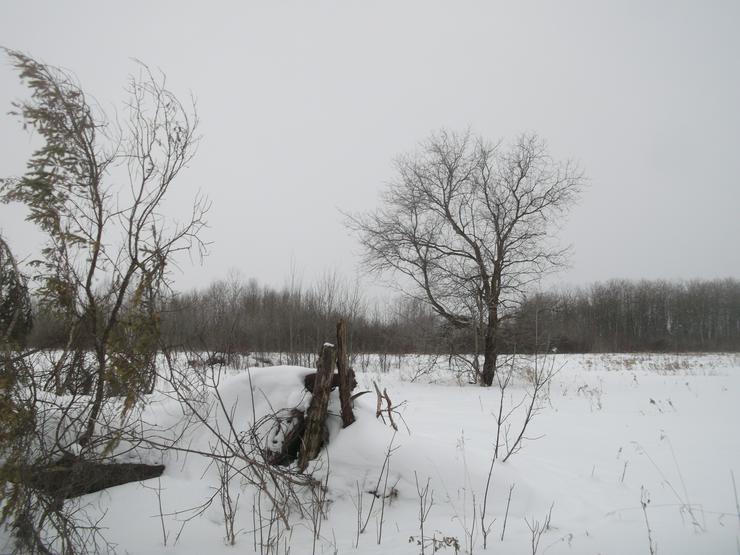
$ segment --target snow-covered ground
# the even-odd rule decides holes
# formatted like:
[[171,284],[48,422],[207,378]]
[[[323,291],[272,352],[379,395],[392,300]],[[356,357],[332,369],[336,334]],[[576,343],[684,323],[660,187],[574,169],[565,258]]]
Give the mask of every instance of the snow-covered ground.
[[[418,487],[428,486],[429,512],[424,525],[425,553],[433,553],[432,537],[446,543],[436,543],[437,553],[484,553],[533,553],[533,528],[538,553],[692,553],[739,553],[740,517],[732,473],[740,482],[740,355],[722,355],[553,355],[549,361],[560,370],[550,383],[540,411],[529,426],[521,451],[493,465],[484,522],[481,515],[493,452],[500,390],[464,384],[441,364],[427,372],[430,358],[409,356],[387,362],[376,357],[363,364],[355,361],[360,389],[386,388],[394,404],[400,404],[397,433],[376,417],[376,394],[361,395],[355,402],[356,423],[343,430],[334,415],[328,447],[311,467],[322,480],[328,469],[327,514],[315,543],[312,518],[290,515],[291,529],[274,526],[257,531],[256,489],[232,479],[232,503],[236,508],[236,545],[227,545],[220,497],[191,520],[196,508],[212,497],[219,482],[217,465],[198,454],[148,452],[147,458],[164,460],[167,469],[161,479],[115,487],[81,499],[90,518],[103,514],[102,533],[122,553],[292,553],[421,554]],[[306,404],[301,378],[310,370],[289,366],[229,370],[220,383],[224,404],[240,432],[269,411]],[[156,393],[142,415],[152,433],[175,438],[181,430],[182,411],[174,401]],[[215,444],[212,434],[203,424],[193,423],[178,442],[187,449],[209,451]],[[531,361],[523,361],[504,399],[504,412],[526,398],[530,389],[526,368]],[[527,403],[513,411],[509,439],[516,436]],[[483,548],[482,526],[488,527],[487,550]],[[223,411],[214,418],[227,430]],[[338,402],[329,409],[338,414]],[[387,492],[383,499],[372,492]]]

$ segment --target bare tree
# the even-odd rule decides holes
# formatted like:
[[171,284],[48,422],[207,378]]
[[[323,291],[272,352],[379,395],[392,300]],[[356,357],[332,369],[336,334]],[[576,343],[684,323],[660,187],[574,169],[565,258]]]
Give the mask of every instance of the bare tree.
[[465,134],[442,131],[425,140],[418,152],[399,157],[396,163],[397,177],[384,194],[382,207],[375,212],[350,218],[349,226],[357,232],[365,252],[365,260],[371,271],[391,272],[405,280],[400,286],[411,296],[422,299],[453,327],[472,330],[483,355],[483,367],[479,364],[476,350],[473,366],[478,382],[484,386],[492,385],[500,347],[501,323],[520,300],[527,285],[564,262],[567,250],[553,244],[552,233],[558,218],[576,201],[584,179],[579,169],[570,162],[555,162],[548,153],[545,143],[535,135],[523,135],[508,149]]

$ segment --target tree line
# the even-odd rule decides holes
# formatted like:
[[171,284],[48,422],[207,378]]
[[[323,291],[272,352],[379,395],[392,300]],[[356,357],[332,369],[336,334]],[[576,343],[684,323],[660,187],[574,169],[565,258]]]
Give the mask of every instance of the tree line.
[[[217,281],[206,289],[186,292],[173,298],[163,317],[163,333],[170,344],[190,345],[204,350],[302,353],[315,351],[332,333],[336,321],[342,318],[350,322],[350,344],[352,352],[421,353],[475,352],[475,339],[469,330],[451,327],[422,301],[406,298],[372,304],[364,298],[357,284],[349,285],[332,273],[306,289],[298,286],[275,289],[252,280],[246,283],[236,280]],[[530,352],[536,349],[575,353],[610,352],[734,351],[740,349],[740,280],[728,279],[682,281],[648,280],[612,280],[587,286],[530,294],[504,318],[500,333],[504,352]]]
[[531,349],[536,328],[540,344],[544,342],[562,352],[705,351],[737,351],[740,347],[740,282],[736,279],[723,279],[682,281],[648,280],[613,280],[588,286],[532,295],[523,304],[516,319],[514,339],[526,349]]
[[[259,284],[255,279],[245,280],[235,276],[215,281],[208,286],[174,294],[162,300],[159,310],[162,345],[177,350],[209,351],[216,353],[315,353],[324,342],[334,337],[337,320],[344,319],[349,323],[348,342],[352,352],[379,352],[388,353],[433,352],[441,332],[439,320],[424,303],[410,299],[398,299],[393,302],[371,302],[362,293],[358,284],[344,281],[335,273],[327,273],[307,287],[295,280],[281,289]],[[40,348],[60,348],[67,339],[65,322],[53,313],[46,311],[40,303],[33,302],[34,324],[28,340],[29,345]],[[84,344],[92,340],[80,335],[77,340]]]
[[[181,292],[163,302],[161,313],[162,341],[171,348],[229,353],[314,353],[327,338],[331,338],[337,321],[343,319],[350,323],[349,342],[351,352],[400,354],[407,353],[475,352],[474,331],[451,327],[422,301],[402,297],[383,302],[370,302],[362,293],[359,284],[346,282],[335,273],[328,273],[309,286],[293,283],[279,289],[236,277],[215,281],[207,287]],[[530,294],[503,318],[500,339],[503,352],[526,352],[552,350],[565,353],[728,351],[740,350],[740,280],[728,279],[681,281],[649,280],[617,280]],[[35,305],[34,325],[29,341],[33,347],[59,348],[67,338],[64,322]]]

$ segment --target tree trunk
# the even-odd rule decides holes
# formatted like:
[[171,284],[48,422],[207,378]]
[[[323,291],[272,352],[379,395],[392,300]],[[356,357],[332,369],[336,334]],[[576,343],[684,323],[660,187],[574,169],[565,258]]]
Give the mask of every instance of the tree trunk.
[[480,386],[489,387],[492,385],[496,370],[498,352],[497,335],[498,319],[497,306],[489,309],[488,321],[486,326],[486,330],[484,344],[484,358],[483,369],[479,377]]
[[489,342],[487,338],[484,359],[483,369],[480,375],[480,386],[489,387],[492,385],[495,374],[498,353],[496,347],[489,348]]
[[98,347],[96,357],[98,366],[96,370],[96,383],[95,392],[90,412],[85,430],[78,439],[78,443],[83,447],[87,445],[94,433],[98,417],[101,410],[105,391],[106,379],[106,357],[103,347]]
[[342,318],[337,325],[337,357],[336,361],[339,378],[339,391],[342,421],[345,428],[352,424],[355,419],[352,409],[351,394],[353,387],[352,382],[353,378],[348,367],[348,360],[346,347],[347,341],[347,333],[345,321]]
[[305,470],[309,461],[317,456],[323,443],[325,422],[328,410],[328,404],[331,388],[333,369],[335,358],[335,347],[328,343],[323,345],[317,365],[317,372],[310,405],[306,413],[306,426],[298,466],[301,471]]

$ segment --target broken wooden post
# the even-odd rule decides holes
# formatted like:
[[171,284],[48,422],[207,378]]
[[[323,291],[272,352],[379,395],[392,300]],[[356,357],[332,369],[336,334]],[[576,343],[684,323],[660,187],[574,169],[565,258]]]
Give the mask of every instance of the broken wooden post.
[[342,318],[337,324],[337,352],[336,361],[339,379],[339,391],[342,423],[345,428],[353,423],[355,419],[352,409],[351,393],[353,388],[354,377],[348,367],[347,342],[347,333],[345,321]]
[[310,460],[316,458],[323,444],[324,428],[328,410],[328,404],[331,388],[333,369],[335,358],[335,346],[326,342],[322,348],[317,363],[317,371],[310,404],[306,414],[306,422],[298,465],[301,471],[305,470]]

